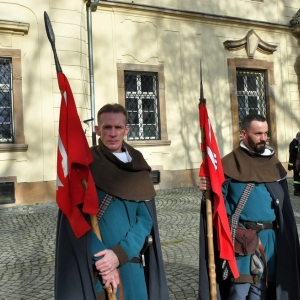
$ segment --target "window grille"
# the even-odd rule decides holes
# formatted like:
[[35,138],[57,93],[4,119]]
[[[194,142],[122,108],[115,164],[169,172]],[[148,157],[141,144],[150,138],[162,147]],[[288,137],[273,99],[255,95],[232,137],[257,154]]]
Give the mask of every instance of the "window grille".
[[4,204],[13,203],[15,202],[14,183],[13,182],[2,182],[4,183],[0,183],[0,204]]
[[12,65],[11,59],[7,58],[0,58],[0,143],[13,143],[13,138],[12,117]]
[[130,130],[127,136],[127,140],[159,140],[160,138],[159,108],[158,89],[158,78],[157,73],[137,72],[133,72],[125,71],[124,75],[125,85],[125,106],[128,112],[128,125],[130,126]]
[[241,129],[241,122],[244,117],[249,114],[256,114],[263,115],[265,118],[267,114],[266,107],[266,92],[265,75],[265,71],[249,70],[237,70],[237,92],[238,104],[239,126],[240,131]]

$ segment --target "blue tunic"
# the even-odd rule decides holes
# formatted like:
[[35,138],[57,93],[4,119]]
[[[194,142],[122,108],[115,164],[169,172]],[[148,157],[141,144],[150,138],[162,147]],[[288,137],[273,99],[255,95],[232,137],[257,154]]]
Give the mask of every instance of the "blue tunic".
[[[268,222],[273,222],[276,218],[273,201],[264,183],[260,183],[255,185],[244,208],[241,213],[240,220],[246,221],[267,223]],[[277,234],[275,230],[271,229],[267,229],[262,231],[258,234],[264,248],[264,250],[268,267],[268,274],[270,279],[275,277],[276,263],[276,256]],[[233,214],[245,187],[246,183],[237,181],[232,179],[229,183],[223,186],[223,193],[226,204],[226,209],[229,216]],[[250,268],[250,262],[251,256],[237,257],[237,263],[240,275],[244,274],[247,275],[251,275]]]
[[[118,245],[126,252],[129,261],[136,256],[138,256],[144,244],[147,235],[149,235],[153,224],[152,219],[144,202],[138,202],[125,200],[114,197],[108,207],[100,221],[99,226],[103,242],[100,241],[92,231],[91,233],[92,255],[102,250],[111,248]],[[138,263],[127,262],[119,268],[120,272],[124,296],[124,300],[135,300],[148,299],[143,266]],[[98,196],[100,203],[106,194],[98,188]],[[96,284],[96,291],[99,292],[103,291],[101,282],[99,280]],[[119,289],[117,292],[117,297],[119,300]],[[93,258],[94,262],[97,258]]]

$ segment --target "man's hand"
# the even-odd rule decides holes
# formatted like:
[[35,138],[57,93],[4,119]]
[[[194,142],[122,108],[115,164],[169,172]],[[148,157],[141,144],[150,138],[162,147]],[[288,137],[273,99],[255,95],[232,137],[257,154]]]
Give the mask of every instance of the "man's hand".
[[99,273],[102,277],[107,275],[113,271],[116,270],[119,265],[119,261],[117,256],[116,255],[112,250],[107,249],[97,253],[93,256],[98,257],[104,256],[101,259],[95,262],[95,266]]
[[210,179],[207,177],[200,177],[199,184],[199,188],[202,192],[206,191],[210,190],[209,191],[211,190],[211,186]]
[[120,280],[119,273],[117,269],[114,270],[108,274],[104,276],[102,276],[102,282],[104,285],[104,289],[108,288],[111,285],[113,289],[113,294],[116,294],[118,285],[120,284]]

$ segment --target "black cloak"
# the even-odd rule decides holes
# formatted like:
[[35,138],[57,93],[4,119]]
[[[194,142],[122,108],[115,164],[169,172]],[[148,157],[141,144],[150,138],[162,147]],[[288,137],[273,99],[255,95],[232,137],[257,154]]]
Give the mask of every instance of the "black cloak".
[[[57,227],[55,267],[55,300],[96,300],[97,298],[94,286],[95,282],[92,267],[92,253],[91,248],[90,231],[77,240],[65,215],[59,209]],[[161,246],[158,228],[155,200],[148,197],[149,201],[145,202],[153,221],[153,226],[151,233],[153,239],[153,243],[145,252],[146,267],[144,268],[148,295],[148,300],[169,300],[169,294],[162,256]],[[103,144],[99,140],[99,149],[104,150],[97,153],[97,147],[91,148],[95,162],[109,166],[106,170],[105,175],[111,177],[111,181],[115,181],[116,174],[120,172],[116,168],[122,169],[124,177],[128,171],[127,176],[124,180],[128,180],[128,177],[133,177],[133,181],[130,184],[139,182],[138,173],[140,173],[140,178],[144,178],[148,177],[148,181],[153,186],[144,187],[145,196],[156,194],[149,174],[150,168],[145,161],[142,163],[143,159],[138,151],[126,144],[126,147],[133,159],[133,163],[127,165],[120,163],[118,167],[111,163],[116,158],[103,148]],[[108,192],[102,185],[105,181],[99,172],[99,168],[92,164],[91,169],[96,185]],[[128,181],[123,190],[125,194],[130,193],[138,187],[134,185],[132,189],[128,189]],[[141,161],[142,168],[138,169],[135,158]],[[115,186],[108,182],[105,186],[115,190]],[[89,216],[85,215],[87,221],[89,222]],[[128,167],[132,169],[126,171]]]
[[[92,256],[90,234],[88,233],[77,239],[74,234],[67,219],[63,213],[59,209],[58,217],[56,243],[55,274],[55,300],[97,300],[94,287],[94,277],[92,267]],[[153,240],[153,244],[146,250],[145,257],[146,261],[145,274],[149,300],[169,300],[169,294],[162,256],[161,247],[157,223],[155,200],[145,202],[153,221],[153,227],[151,233]],[[85,219],[90,220],[87,214]]]

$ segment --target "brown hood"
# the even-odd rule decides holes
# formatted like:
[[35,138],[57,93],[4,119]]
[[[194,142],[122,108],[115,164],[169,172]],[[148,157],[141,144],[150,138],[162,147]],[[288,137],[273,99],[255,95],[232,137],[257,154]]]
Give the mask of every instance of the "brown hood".
[[234,150],[222,159],[222,163],[225,175],[233,179],[243,182],[255,182],[259,183],[264,182],[272,182],[277,181],[285,177],[287,173],[280,162],[274,154],[274,151],[270,148],[272,151],[270,155],[262,155],[252,152],[240,146]]
[[94,160],[90,166],[94,181],[97,187],[109,194],[124,199],[129,200],[140,201],[153,199],[156,194],[150,175],[151,168],[147,163],[140,152],[124,142],[123,143],[131,157],[132,161],[128,163],[125,163],[120,160],[106,148],[99,138],[99,146],[90,147]]

